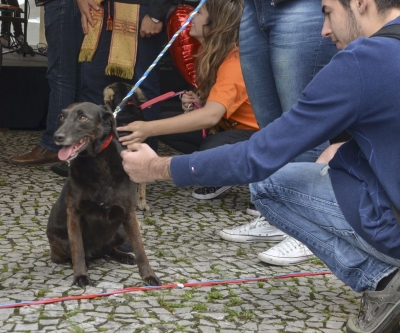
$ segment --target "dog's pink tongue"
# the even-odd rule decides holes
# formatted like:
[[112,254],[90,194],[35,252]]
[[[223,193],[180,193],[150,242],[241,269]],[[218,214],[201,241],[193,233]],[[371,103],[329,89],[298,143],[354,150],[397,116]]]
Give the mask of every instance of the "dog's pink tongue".
[[62,146],[64,147],[60,149],[58,153],[58,158],[62,161],[68,160],[68,158],[72,155],[73,151],[73,145],[69,145],[71,146]]

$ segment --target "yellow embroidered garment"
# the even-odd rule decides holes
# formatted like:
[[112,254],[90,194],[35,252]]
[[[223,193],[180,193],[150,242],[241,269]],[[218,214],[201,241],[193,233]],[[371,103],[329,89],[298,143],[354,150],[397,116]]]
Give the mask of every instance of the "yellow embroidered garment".
[[[108,63],[105,70],[105,75],[115,75],[127,79],[132,79],[134,72],[134,68],[136,60],[137,50],[137,39],[139,23],[139,11],[140,5],[120,3],[114,3],[114,14],[112,35]],[[99,6],[101,10],[97,11],[91,9],[92,16],[94,23],[94,27],[89,26],[89,30],[83,41],[79,57],[79,62],[87,61],[91,61],[97,49],[104,18],[104,12],[103,7]],[[103,0],[96,0],[99,5]]]

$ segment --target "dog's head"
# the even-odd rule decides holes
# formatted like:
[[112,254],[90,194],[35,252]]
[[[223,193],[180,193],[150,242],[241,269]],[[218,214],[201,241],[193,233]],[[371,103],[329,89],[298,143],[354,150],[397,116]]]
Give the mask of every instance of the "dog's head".
[[84,154],[90,156],[96,156],[101,150],[103,144],[111,134],[116,135],[116,126],[114,117],[111,109],[107,106],[96,105],[88,102],[76,103],[63,110],[60,115],[60,125],[54,136],[55,144],[63,146],[58,155],[60,160],[72,160],[80,154]]
[[[141,89],[137,88],[132,96],[129,97],[125,105],[122,110],[117,113],[116,120],[117,126],[124,126],[132,122],[139,120],[144,120],[143,114],[140,105],[148,100],[147,99]],[[103,92],[104,104],[107,105],[114,111],[118,105],[125,97],[129,93],[133,86],[123,82],[115,82],[106,87]],[[119,136],[123,136],[129,134],[129,132],[119,132]]]

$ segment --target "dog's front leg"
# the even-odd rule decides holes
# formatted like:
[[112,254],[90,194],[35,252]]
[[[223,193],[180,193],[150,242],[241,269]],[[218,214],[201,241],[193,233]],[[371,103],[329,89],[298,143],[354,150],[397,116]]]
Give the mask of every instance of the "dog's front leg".
[[85,253],[83,243],[82,233],[79,216],[74,208],[68,206],[67,211],[67,222],[69,241],[70,242],[71,256],[74,272],[74,278],[73,285],[77,285],[83,287],[92,284],[88,276],[86,264],[85,259]]
[[150,265],[144,248],[141,235],[138,221],[134,210],[131,210],[128,218],[126,223],[124,223],[124,228],[129,240],[136,258],[136,262],[138,266],[140,275],[145,282],[150,285],[156,286],[161,285],[161,282],[155,274]]

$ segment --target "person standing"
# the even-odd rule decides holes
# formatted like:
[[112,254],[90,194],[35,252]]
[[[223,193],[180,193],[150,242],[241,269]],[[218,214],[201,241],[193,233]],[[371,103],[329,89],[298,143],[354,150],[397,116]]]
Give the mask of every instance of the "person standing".
[[[255,115],[260,128],[264,128],[278,118],[302,97],[302,91],[313,78],[331,59],[336,54],[337,50],[331,40],[322,37],[320,33],[324,18],[321,12],[320,0],[275,0],[268,2],[261,0],[244,0],[245,6],[240,27],[240,59],[246,86]],[[268,264],[285,265],[300,263],[313,257],[312,252],[300,242],[288,236],[282,231],[271,225],[251,204],[247,211],[257,217],[249,223],[230,229],[224,229],[220,231],[220,237],[228,241],[243,242],[281,242],[258,255],[259,260]],[[327,142],[293,159],[293,162],[315,162],[328,143]]]
[[40,165],[58,162],[58,152],[60,148],[54,143],[53,136],[59,125],[58,120],[60,112],[69,105],[76,102],[79,91],[79,73],[78,56],[83,36],[80,13],[76,0],[58,0],[42,1],[38,0],[36,5],[44,5],[44,12],[45,34],[48,47],[47,52],[47,69],[46,76],[48,80],[50,88],[50,92],[48,110],[46,121],[46,128],[42,135],[38,144],[29,152],[22,155],[18,155],[12,156],[9,160],[11,163],[19,165]]

